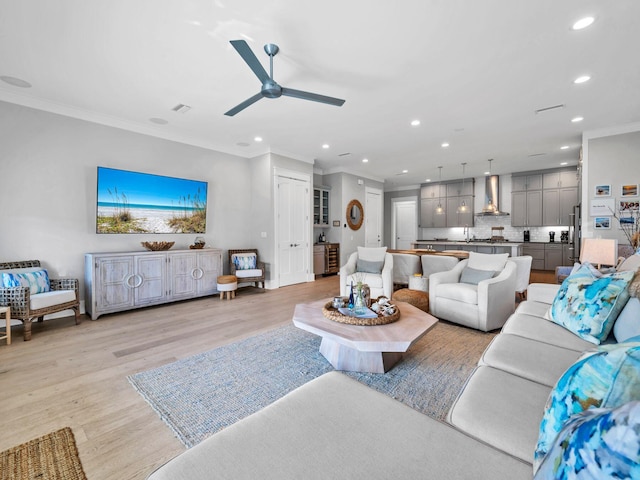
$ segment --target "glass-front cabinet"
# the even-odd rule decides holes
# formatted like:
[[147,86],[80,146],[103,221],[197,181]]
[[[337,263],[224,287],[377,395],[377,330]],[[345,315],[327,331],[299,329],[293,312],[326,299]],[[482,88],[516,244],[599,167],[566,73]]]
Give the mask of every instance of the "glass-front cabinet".
[[329,191],[328,189],[316,187],[313,191],[313,224],[316,226],[329,226]]

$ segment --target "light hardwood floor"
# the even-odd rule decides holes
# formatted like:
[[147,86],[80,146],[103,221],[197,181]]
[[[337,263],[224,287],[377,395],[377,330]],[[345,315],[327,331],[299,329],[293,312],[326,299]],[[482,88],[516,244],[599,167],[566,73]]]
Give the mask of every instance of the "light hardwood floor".
[[[338,276],[331,276],[309,283],[258,293],[252,290],[242,290],[233,301],[221,300],[217,296],[103,316],[93,322],[85,316],[82,325],[75,326],[73,316],[33,325],[33,336],[30,342],[22,342],[22,327],[13,326],[13,343],[8,346],[0,340],[0,451],[68,425],[75,434],[82,463],[90,480],[113,480],[144,479],[153,469],[184,450],[183,445],[127,381],[127,375],[159,366],[291,322],[294,304],[335,296],[339,289]],[[552,276],[541,274],[531,278],[537,281],[552,281]]]
[[33,326],[32,341],[22,341],[22,326],[14,326],[12,345],[0,344],[0,451],[62,427],[70,426],[75,434],[82,463],[90,480],[111,480],[144,479],[153,469],[184,450],[183,445],[127,381],[127,375],[159,366],[291,322],[294,304],[335,296],[339,289],[338,276],[331,276],[309,283],[258,293],[253,290],[241,290],[234,300],[221,300],[217,296],[103,316],[93,322],[85,316],[82,325],[75,326],[73,317],[48,321]]

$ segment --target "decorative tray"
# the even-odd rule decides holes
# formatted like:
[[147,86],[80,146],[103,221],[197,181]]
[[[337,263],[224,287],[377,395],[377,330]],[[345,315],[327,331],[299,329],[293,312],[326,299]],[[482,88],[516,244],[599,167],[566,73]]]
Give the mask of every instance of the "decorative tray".
[[383,325],[392,323],[396,321],[400,318],[400,310],[396,307],[395,313],[388,315],[377,314],[377,316],[372,318],[352,316],[342,314],[334,307],[332,302],[329,302],[323,306],[323,315],[330,320],[340,323],[353,325],[368,326]]

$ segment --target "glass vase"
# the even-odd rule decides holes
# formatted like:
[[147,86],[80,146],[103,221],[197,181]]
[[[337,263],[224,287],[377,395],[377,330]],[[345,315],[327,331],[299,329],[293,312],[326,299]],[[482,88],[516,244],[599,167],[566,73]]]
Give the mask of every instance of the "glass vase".
[[355,297],[354,302],[354,312],[357,316],[366,313],[367,309],[365,300],[364,295],[364,291],[363,287],[360,283],[359,285],[357,285]]

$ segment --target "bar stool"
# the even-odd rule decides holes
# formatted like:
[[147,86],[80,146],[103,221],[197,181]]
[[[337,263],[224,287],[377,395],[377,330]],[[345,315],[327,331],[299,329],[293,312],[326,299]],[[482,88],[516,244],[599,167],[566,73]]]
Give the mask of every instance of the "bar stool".
[[10,307],[6,306],[0,306],[0,314],[4,313],[6,322],[6,331],[4,336],[0,336],[0,340],[5,339],[7,340],[7,345],[11,345],[11,322]]
[[217,289],[220,293],[220,297],[221,301],[225,296],[225,292],[228,300],[235,297],[235,292],[237,289],[237,277],[234,275],[223,275],[217,277]]

